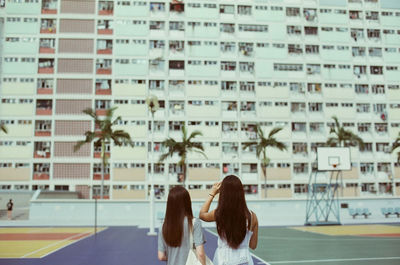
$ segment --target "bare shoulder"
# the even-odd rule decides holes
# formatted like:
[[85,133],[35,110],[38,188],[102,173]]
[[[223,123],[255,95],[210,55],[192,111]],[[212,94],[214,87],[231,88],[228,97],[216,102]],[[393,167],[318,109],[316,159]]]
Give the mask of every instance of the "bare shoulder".
[[252,211],[250,211],[251,213],[251,230],[254,231],[254,229],[257,225],[258,227],[258,219],[256,214]]

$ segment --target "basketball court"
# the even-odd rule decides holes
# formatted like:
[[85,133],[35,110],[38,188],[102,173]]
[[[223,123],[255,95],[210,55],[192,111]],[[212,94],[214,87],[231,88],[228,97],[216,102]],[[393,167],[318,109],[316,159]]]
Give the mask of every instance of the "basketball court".
[[[72,228],[58,228],[50,227],[46,228],[34,227],[28,228],[4,228],[0,229],[0,258],[42,258],[71,244],[72,244],[93,234],[94,230],[91,228],[82,228],[76,227]],[[100,231],[104,229],[102,228],[97,230]]]
[[[93,227],[27,227],[23,228],[0,228],[0,265],[65,265],[69,264],[80,265],[95,264],[99,265],[166,264],[157,260],[157,237],[151,237],[147,236],[148,229],[133,227],[117,227],[99,228],[95,237]],[[386,225],[373,225],[323,226],[280,227],[261,227],[259,231],[259,240],[257,249],[253,253],[254,265],[268,264],[323,264],[344,264],[359,265],[376,264],[385,265],[400,264],[400,224]],[[212,258],[217,244],[215,229],[205,229],[207,243],[205,245],[206,254]]]

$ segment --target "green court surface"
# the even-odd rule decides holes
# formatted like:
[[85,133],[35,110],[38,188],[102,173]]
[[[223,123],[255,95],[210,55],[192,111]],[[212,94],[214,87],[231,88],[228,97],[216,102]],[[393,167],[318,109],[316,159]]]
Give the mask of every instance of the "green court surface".
[[314,265],[319,264],[358,265],[377,264],[381,265],[400,264],[400,225],[355,225],[353,226],[300,227],[289,227],[285,228],[281,227],[260,227],[259,232],[258,248],[252,253],[270,264],[295,264]]

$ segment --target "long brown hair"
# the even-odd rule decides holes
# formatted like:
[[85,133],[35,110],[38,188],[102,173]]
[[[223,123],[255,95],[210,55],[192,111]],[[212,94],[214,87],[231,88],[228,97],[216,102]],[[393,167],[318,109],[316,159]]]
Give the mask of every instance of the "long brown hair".
[[170,190],[168,197],[167,204],[165,219],[163,224],[162,231],[163,236],[165,241],[168,246],[173,247],[179,247],[182,242],[184,228],[183,226],[184,222],[184,218],[187,217],[188,223],[191,230],[193,215],[191,205],[191,201],[190,196],[188,192],[184,187],[180,186],[176,186]]
[[225,177],[221,184],[218,205],[215,214],[217,230],[220,237],[225,239],[230,247],[235,249],[239,247],[246,235],[247,229],[250,229],[251,214],[247,207],[242,183],[238,177],[234,175],[230,175]]

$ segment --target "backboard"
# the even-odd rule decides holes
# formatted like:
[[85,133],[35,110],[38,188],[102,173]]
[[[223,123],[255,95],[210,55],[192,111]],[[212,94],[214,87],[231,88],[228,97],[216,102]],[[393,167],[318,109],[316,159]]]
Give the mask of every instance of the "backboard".
[[346,147],[317,147],[317,153],[318,171],[338,171],[343,170],[341,171],[351,170],[350,148]]

